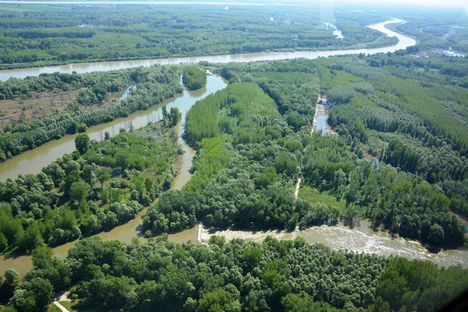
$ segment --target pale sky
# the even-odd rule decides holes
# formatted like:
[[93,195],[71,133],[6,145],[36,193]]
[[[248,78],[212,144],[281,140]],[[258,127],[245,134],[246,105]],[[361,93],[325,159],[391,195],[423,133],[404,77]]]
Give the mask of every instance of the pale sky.
[[[406,6],[410,5],[417,6],[443,7],[449,7],[468,8],[468,0],[320,0],[321,3],[334,3],[338,4],[342,3],[355,4],[372,4],[370,5],[386,4],[398,6]],[[314,2],[313,0],[310,2]]]
[[[369,5],[391,5],[396,7],[409,6],[432,7],[462,8],[468,9],[468,0],[258,0],[260,1],[252,0],[239,0],[242,2],[265,2],[288,3],[304,3],[337,4],[335,5],[344,4]],[[237,0],[230,0],[234,2]]]
[[168,4],[174,2],[190,3],[191,1],[203,3],[218,4],[224,3],[234,5],[235,3],[242,4],[252,3],[254,4],[259,3],[264,4],[268,3],[285,4],[322,4],[336,4],[337,6],[341,4],[360,5],[375,5],[373,6],[386,5],[397,7],[411,6],[416,7],[434,7],[457,8],[464,8],[468,11],[468,0],[184,0],[105,0],[0,0],[0,4],[3,3],[61,3],[100,2],[116,2],[120,1],[129,3],[142,4],[146,2],[162,2]]

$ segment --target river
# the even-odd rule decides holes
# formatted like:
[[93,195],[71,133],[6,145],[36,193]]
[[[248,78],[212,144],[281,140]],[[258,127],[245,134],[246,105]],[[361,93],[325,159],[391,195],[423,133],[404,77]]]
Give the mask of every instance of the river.
[[155,64],[165,65],[195,63],[203,62],[218,63],[243,62],[281,60],[302,58],[309,59],[315,59],[319,57],[325,57],[346,55],[367,54],[372,54],[394,52],[415,45],[416,41],[412,38],[388,29],[385,26],[389,24],[396,24],[406,22],[400,19],[393,18],[390,20],[370,25],[369,28],[383,33],[390,37],[397,37],[398,43],[394,45],[380,48],[360,49],[350,49],[322,51],[303,51],[281,52],[271,52],[249,53],[224,55],[168,58],[137,60],[129,60],[98,62],[80,63],[75,63],[64,65],[29,68],[0,70],[0,82],[12,78],[24,78],[28,76],[37,76],[43,73],[52,73],[56,72],[65,73],[87,73],[99,71],[107,71],[154,65]]
[[[205,88],[194,91],[184,90],[182,94],[163,103],[169,109],[176,106],[182,114],[182,124],[179,133],[178,141],[184,152],[177,161],[178,165],[178,173],[173,182],[172,189],[180,190],[191,177],[190,170],[195,152],[185,142],[182,137],[186,113],[196,102],[213,93],[226,87],[226,82],[219,76],[209,75],[207,79],[207,84]],[[14,158],[15,162],[8,162],[11,166],[0,167],[2,176],[7,175],[14,178],[18,173],[39,172],[41,168],[63,154],[72,152],[74,148],[74,136],[67,136],[61,139],[48,143]],[[121,129],[138,129],[146,126],[150,122],[160,121],[162,117],[161,104],[146,111],[135,113],[125,118],[118,119],[95,127],[89,128],[86,132],[89,136],[98,141],[103,139],[106,131],[112,135],[118,134]],[[144,239],[140,230],[142,219],[148,209],[144,209],[132,220],[109,231],[96,234],[104,240],[117,240],[128,243],[137,238]],[[29,254],[16,257],[2,257],[0,261],[0,276],[9,268],[14,268],[23,275],[32,268],[32,258]],[[198,226],[178,233],[169,235],[169,240],[179,242],[196,241]],[[78,242],[74,241],[53,248],[54,254],[61,257],[66,257],[69,249]]]
[[[167,100],[161,104],[141,112],[136,112],[124,118],[118,118],[111,122],[101,124],[88,128],[85,133],[93,140],[100,141],[104,138],[106,132],[113,136],[119,133],[121,129],[139,129],[151,123],[161,120],[162,116],[161,107],[166,104],[169,111],[171,107],[176,107],[181,111],[183,119],[188,110],[194,103],[207,95],[215,92],[225,87],[225,83],[219,76],[208,76],[208,80],[207,87],[196,91],[190,91],[184,90],[183,94]],[[5,180],[8,178],[16,178],[19,174],[38,173],[46,166],[56,159],[75,150],[74,139],[78,134],[65,136],[60,139],[48,142],[32,150],[27,151],[0,164],[0,180]],[[183,143],[180,138],[178,143]],[[187,162],[183,162],[184,166]]]
[[393,237],[387,232],[375,232],[371,230],[370,225],[367,221],[361,221],[360,225],[352,229],[342,225],[330,226],[323,225],[302,230],[296,230],[292,232],[280,231],[259,231],[255,232],[249,231],[228,230],[212,232],[204,228],[201,234],[201,242],[207,242],[212,235],[224,236],[228,241],[237,238],[259,242],[270,236],[283,240],[301,237],[309,244],[323,244],[335,250],[346,250],[358,253],[364,253],[377,254],[385,256],[399,256],[411,259],[420,260],[427,260],[444,267],[454,265],[459,265],[464,267],[468,267],[468,252],[466,249],[448,250],[444,250],[438,253],[430,253],[420,242],[405,239],[401,237]]
[[[120,61],[89,63],[79,63],[57,66],[4,70],[0,70],[0,80],[6,80],[10,78],[23,78],[29,76],[37,76],[43,73],[51,73],[55,72],[68,73],[75,71],[79,73],[114,70],[159,64],[197,63],[201,61],[205,61],[222,63],[233,62],[247,62],[265,60],[276,60],[300,58],[306,58],[310,59],[329,56],[362,53],[371,54],[383,52],[391,52],[411,46],[416,43],[414,39],[387,29],[385,25],[406,22],[395,18],[387,21],[367,26],[390,36],[398,37],[399,42],[392,46],[373,49],[289,52],[271,52],[214,56],[177,58],[146,60]],[[61,156],[74,150],[74,139],[76,135],[71,135],[42,145],[32,150],[27,151],[0,164],[0,180],[17,177],[19,174],[38,173],[42,168]],[[88,128],[86,132],[93,140],[100,140],[104,137],[104,133],[108,132],[112,135],[119,133],[121,128],[129,129],[131,124],[136,129],[146,125],[150,121],[154,122],[162,116],[158,108],[152,108],[147,111],[135,113],[126,118],[118,119],[112,122]],[[212,87],[212,81],[218,79],[209,75],[208,88]],[[183,95],[179,101],[188,101]],[[165,102],[171,104],[173,98]]]
[[[203,61],[222,63],[233,62],[248,62],[266,60],[278,60],[300,58],[314,59],[320,57],[355,54],[370,54],[391,52],[411,46],[416,43],[414,39],[387,29],[386,25],[392,23],[402,23],[402,20],[394,19],[388,21],[371,25],[370,28],[398,38],[399,42],[393,46],[371,49],[338,50],[328,51],[271,52],[229,55],[125,61],[104,62],[76,64],[0,71],[0,80],[5,80],[13,77],[17,78],[55,72],[70,73],[74,71],[81,73],[115,70],[157,64],[197,63]],[[368,233],[364,235],[358,234],[366,232],[365,227],[357,231],[339,227],[329,227],[324,233],[323,227],[311,228],[302,234],[308,243],[321,242],[340,250],[340,244],[345,248],[359,252],[373,252],[388,255],[383,251],[387,248],[393,248],[394,254],[408,257],[408,250],[413,249],[420,253],[419,247],[403,246],[391,247],[395,240],[385,236]],[[58,140],[50,142],[30,151],[26,152],[0,164],[0,179],[15,178],[18,174],[37,173],[44,167],[59,157],[74,150],[74,136],[66,136]],[[161,104],[146,111],[134,113],[126,118],[117,119],[111,122],[88,128],[86,132],[91,138],[98,141],[103,139],[105,132],[115,135],[119,133],[120,129],[138,129],[145,126],[150,122],[155,122],[161,119]],[[183,122],[186,113],[195,102],[227,86],[221,77],[209,75],[206,88],[193,92],[184,90],[183,94],[170,99],[162,103],[169,108],[176,107],[182,112]],[[110,231],[97,234],[104,240],[116,239],[126,243],[141,236],[140,228],[145,209],[133,220]],[[189,171],[194,154],[179,135],[179,141],[185,153],[178,160],[179,172],[173,183],[173,189],[181,189],[191,176]],[[14,258],[3,258],[0,262],[0,275],[10,266],[23,274],[32,268],[31,256],[25,255]],[[436,262],[442,265],[453,264],[468,264],[467,250],[457,250],[440,253],[431,258],[441,257],[445,260]],[[169,236],[170,240],[180,242],[196,239],[197,231],[196,227]],[[62,257],[66,257],[68,250],[77,242],[75,241],[57,247],[53,249],[54,254]],[[374,237],[381,237],[379,245],[367,245]],[[354,245],[349,242],[351,238],[355,241]],[[365,250],[360,245],[367,246]]]

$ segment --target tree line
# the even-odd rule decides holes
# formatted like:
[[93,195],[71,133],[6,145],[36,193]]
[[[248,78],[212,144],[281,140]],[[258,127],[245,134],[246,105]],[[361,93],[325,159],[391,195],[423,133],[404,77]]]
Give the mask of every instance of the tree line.
[[380,33],[369,29],[362,21],[370,23],[377,20],[374,14],[362,16],[360,21],[344,15],[340,25],[345,33],[343,40],[336,39],[330,30],[322,22],[315,8],[298,8],[292,5],[285,11],[275,7],[269,7],[260,12],[251,8],[232,8],[228,11],[220,7],[199,9],[193,6],[187,16],[187,8],[156,8],[149,6],[141,6],[134,8],[121,7],[117,8],[109,7],[50,6],[44,5],[39,12],[31,11],[24,12],[15,8],[1,13],[0,29],[1,43],[0,67],[8,68],[26,67],[85,61],[138,59],[242,53],[275,50],[308,50],[349,48],[353,46],[384,46],[394,42],[394,38],[387,38]]

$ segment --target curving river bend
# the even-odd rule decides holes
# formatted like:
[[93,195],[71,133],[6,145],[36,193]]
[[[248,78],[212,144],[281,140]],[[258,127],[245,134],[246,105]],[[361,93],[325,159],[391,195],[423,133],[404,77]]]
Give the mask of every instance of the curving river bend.
[[[405,22],[398,19],[391,20],[371,25],[368,27],[398,39],[398,43],[392,46],[370,49],[337,50],[325,51],[270,52],[229,55],[175,58],[87,63],[8,70],[0,70],[0,80],[6,80],[10,78],[21,78],[55,72],[70,73],[74,71],[80,73],[114,70],[159,64],[197,63],[203,61],[214,63],[247,62],[270,60],[281,60],[299,58],[314,59],[320,57],[359,54],[371,54],[393,52],[416,44],[415,40],[402,34],[387,29],[385,25]],[[444,251],[434,256],[430,254],[418,243],[399,238],[393,239],[387,235],[371,233],[365,226],[352,230],[339,227],[319,227],[287,234],[269,233],[280,238],[304,237],[310,243],[323,243],[335,249],[347,249],[352,251],[377,253],[385,255],[399,255],[415,259],[427,259],[442,265],[461,265],[468,266],[468,252],[464,250]],[[0,164],[0,179],[15,178],[18,174],[37,173],[45,166],[59,157],[74,150],[74,136],[67,136],[58,140],[47,143],[33,150],[26,152]],[[106,131],[113,135],[119,133],[120,129],[137,129],[145,126],[150,122],[155,122],[161,119],[161,104],[146,111],[134,113],[126,118],[117,119],[111,122],[88,128],[86,132],[93,140],[102,140]],[[226,87],[226,83],[219,76],[208,76],[207,87],[194,92],[184,90],[183,94],[168,100],[162,104],[171,107],[177,107],[182,113],[184,121],[187,110],[199,100]],[[142,211],[135,219],[110,231],[97,234],[104,240],[115,239],[126,242],[141,236],[139,229],[144,211]],[[191,177],[190,170],[194,153],[185,143],[179,134],[179,142],[185,152],[179,160],[179,172],[173,183],[173,189],[180,189]],[[0,263],[0,275],[8,268],[14,268],[23,274],[32,268],[32,256],[24,255],[13,258],[1,258]],[[197,236],[197,228],[192,228],[176,234],[170,235],[169,239],[177,242],[194,241]],[[54,248],[54,254],[65,258],[68,251],[76,242],[75,241]],[[245,232],[234,234],[226,232],[217,234],[255,239],[260,234]],[[202,236],[206,239],[211,235],[205,231]]]
[[[355,54],[371,54],[393,52],[417,44],[414,39],[388,29],[384,26],[389,24],[406,23],[402,20],[394,18],[390,20],[370,25],[367,27],[381,32],[389,36],[398,38],[398,44],[386,47],[371,49],[316,51],[279,52],[270,52],[212,56],[176,58],[171,58],[147,60],[119,61],[88,63],[77,63],[65,65],[33,68],[25,68],[9,70],[0,70],[0,80],[6,80],[10,78],[24,78],[28,76],[37,76],[43,73],[51,73],[55,72],[70,73],[74,71],[78,73],[86,73],[100,71],[107,71],[159,64],[197,63],[201,61],[207,61],[213,63],[244,62],[249,62],[267,60],[280,60],[300,58],[313,59],[320,57]],[[61,156],[74,150],[74,136],[66,136],[58,140],[52,141],[10,159],[0,164],[0,180],[16,177],[20,174],[33,173],[39,173],[42,168]],[[111,122],[95,126],[87,129],[86,133],[94,140],[100,140],[104,137],[104,133],[108,132],[112,135],[118,133],[121,128],[128,129],[132,122],[134,129],[144,127],[149,121],[156,122],[159,112],[154,107],[146,111],[135,113],[126,118],[115,120]],[[209,93],[215,78],[211,77],[207,87]],[[170,104],[172,99],[165,102]]]
[[[103,139],[105,132],[115,135],[122,129],[128,130],[132,128],[136,130],[154,122],[161,120],[162,116],[161,106],[165,105],[169,109],[175,106],[181,112],[183,122],[187,112],[191,106],[208,95],[225,88],[227,84],[220,76],[208,76],[206,87],[196,91],[189,91],[185,88],[182,94],[146,111],[135,113],[125,118],[121,118],[108,123],[89,128],[86,132],[90,137],[98,141]],[[75,149],[74,144],[74,136],[67,136],[61,139],[45,144],[33,150],[27,152],[14,159],[16,167],[4,168],[13,178],[17,173],[39,172],[41,168],[62,155],[71,152]],[[137,238],[143,239],[141,229],[142,219],[147,209],[144,209],[132,220],[125,224],[118,226],[107,232],[102,232],[96,235],[105,240],[117,240],[128,243]],[[185,153],[178,158],[178,173],[173,182],[172,189],[180,190],[191,177],[190,169],[195,152],[186,144],[182,137],[183,131],[179,131],[178,142]],[[23,275],[32,268],[32,258],[29,254],[16,257],[9,257],[1,256],[0,261],[0,276],[9,268],[14,268]],[[196,241],[197,227],[195,227],[178,233],[169,235],[169,240],[179,242]],[[66,257],[69,249],[78,242],[74,241],[53,248],[54,254],[61,257]],[[180,127],[184,128],[184,122]]]
[[321,57],[364,54],[391,53],[415,45],[416,41],[412,38],[388,29],[384,26],[391,24],[400,24],[406,22],[395,17],[390,20],[374,24],[368,26],[369,28],[383,33],[390,37],[397,37],[398,43],[394,45],[380,48],[319,51],[268,52],[250,53],[223,55],[207,56],[185,57],[136,60],[107,61],[103,62],[75,63],[64,65],[2,70],[0,70],[0,82],[12,78],[24,78],[28,76],[37,76],[43,73],[52,73],[56,72],[67,73],[77,72],[78,73],[86,73],[100,71],[108,71],[145,66],[145,67],[156,64],[163,65],[168,65],[194,63],[204,62],[217,63],[244,62],[264,61],[281,60],[303,58],[308,59],[315,59]]

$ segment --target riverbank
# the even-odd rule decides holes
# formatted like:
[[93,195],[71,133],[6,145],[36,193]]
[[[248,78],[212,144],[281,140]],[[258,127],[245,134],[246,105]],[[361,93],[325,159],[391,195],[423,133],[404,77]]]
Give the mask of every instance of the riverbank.
[[334,250],[345,250],[357,253],[366,253],[382,255],[386,257],[395,256],[403,257],[414,260],[427,260],[444,267],[455,265],[460,265],[464,267],[468,267],[468,249],[443,250],[438,253],[430,253],[420,242],[405,239],[400,237],[393,237],[387,232],[374,232],[370,227],[368,221],[361,221],[359,226],[357,226],[352,229],[341,224],[334,226],[323,225],[302,230],[297,229],[291,232],[283,231],[247,231],[233,230],[213,231],[204,227],[201,233],[201,242],[206,244],[212,236],[221,236],[229,241],[235,239],[242,239],[250,241],[259,242],[270,236],[280,240],[290,240],[301,237],[309,244],[322,244]]
[[[168,110],[175,106],[181,113],[182,122],[179,126],[178,142],[184,152],[177,161],[178,172],[172,184],[171,189],[180,190],[188,181],[191,177],[190,170],[195,151],[188,146],[182,138],[182,134],[184,130],[186,113],[197,101],[225,87],[226,83],[220,76],[208,76],[208,82],[206,87],[199,90],[193,91],[184,90],[182,95],[173,99],[172,101],[165,104]],[[130,243],[133,239],[145,240],[141,228],[143,218],[149,208],[145,208],[138,213],[134,219],[126,223],[115,227],[109,231],[94,235],[99,237],[103,240],[118,240],[125,243]],[[92,133],[99,139],[100,135],[104,138],[105,129],[119,127],[121,126],[128,131],[131,128],[135,130],[143,127],[147,125],[148,121],[153,122],[159,121],[162,117],[161,106],[139,113],[132,117],[126,118],[124,122],[111,122],[112,126],[103,126],[99,133]],[[13,268],[23,275],[32,268],[32,258],[29,254],[9,257],[3,256],[0,261],[0,276],[9,268]],[[189,241],[196,241],[198,225],[180,232],[168,235],[168,239],[175,242],[181,243]],[[76,240],[53,248],[54,255],[64,258],[68,255],[68,250],[74,246],[80,240]],[[68,143],[67,139],[62,151],[62,155],[67,153]],[[74,151],[74,143],[71,139],[72,149]],[[27,160],[25,164],[31,164]],[[118,134],[119,130],[115,132]]]
[[52,73],[56,72],[65,73],[70,73],[75,72],[80,74],[98,71],[109,71],[143,66],[147,67],[155,64],[164,65],[191,64],[196,64],[200,62],[218,63],[247,62],[281,60],[302,58],[309,59],[315,59],[319,57],[325,57],[347,55],[365,54],[390,53],[415,45],[416,41],[412,38],[385,27],[390,24],[396,24],[406,22],[400,19],[392,18],[392,19],[379,23],[369,25],[368,28],[384,33],[388,37],[394,37],[399,41],[395,44],[390,46],[375,48],[348,49],[330,50],[317,50],[266,52],[217,55],[212,55],[181,57],[173,57],[154,59],[125,60],[81,63],[70,63],[62,65],[26,68],[8,69],[0,70],[0,81],[4,81],[10,78],[24,78],[28,76],[37,76],[44,73]]
[[[44,150],[45,154],[34,155],[24,158],[23,154],[16,159],[20,162],[14,167],[9,169],[22,171],[26,173],[37,172],[52,161],[61,156],[74,150],[73,137],[69,136],[53,142],[56,146],[53,151]],[[138,113],[128,118],[101,125],[96,132],[87,131],[90,137],[97,140],[104,138],[105,132],[118,133],[122,129],[138,129],[152,122],[160,120],[162,116],[160,108],[153,108],[147,111]],[[191,93],[185,89],[183,94],[167,104],[167,108],[176,107],[182,112],[182,120],[185,121],[185,114],[195,102],[214,92],[225,88],[226,84],[219,76],[208,76],[208,81],[206,89]],[[143,210],[136,218],[124,225],[119,226],[108,232],[98,234],[103,239],[117,239],[125,243],[142,236],[139,227],[143,216],[146,210]],[[189,171],[194,154],[179,135],[179,140],[185,152],[181,162],[181,169],[178,176],[180,189],[191,176]],[[21,256],[16,258],[5,259],[0,264],[0,271],[8,267],[16,267],[21,272],[27,271],[31,266],[31,256]],[[275,53],[262,53],[264,58],[250,55],[252,58],[247,58],[247,61],[277,59],[286,59],[286,53],[275,57]],[[76,241],[54,248],[54,254],[64,257]],[[184,237],[189,236],[195,238],[197,230],[190,229],[173,235],[174,239],[183,241]],[[334,51],[326,51],[325,56],[342,55],[350,54],[345,50],[338,50]],[[392,20],[369,26],[385,29],[385,24],[399,22],[399,20]],[[105,64],[99,63],[101,67],[93,68],[86,68],[87,72],[94,71],[99,71],[99,69],[110,70]],[[399,49],[406,44],[399,39],[399,43],[389,49]],[[351,54],[357,53],[370,53],[374,50],[353,50]],[[310,58],[319,57],[321,53],[311,52]],[[301,57],[301,54],[294,53],[292,58]],[[231,61],[233,56],[227,56],[226,62]],[[234,61],[241,62],[246,61],[240,58]],[[117,64],[122,67],[129,64]],[[30,152],[38,151],[41,147]],[[5,161],[0,167],[5,166]],[[389,36],[393,32],[389,31]],[[4,173],[0,177],[4,178]]]

